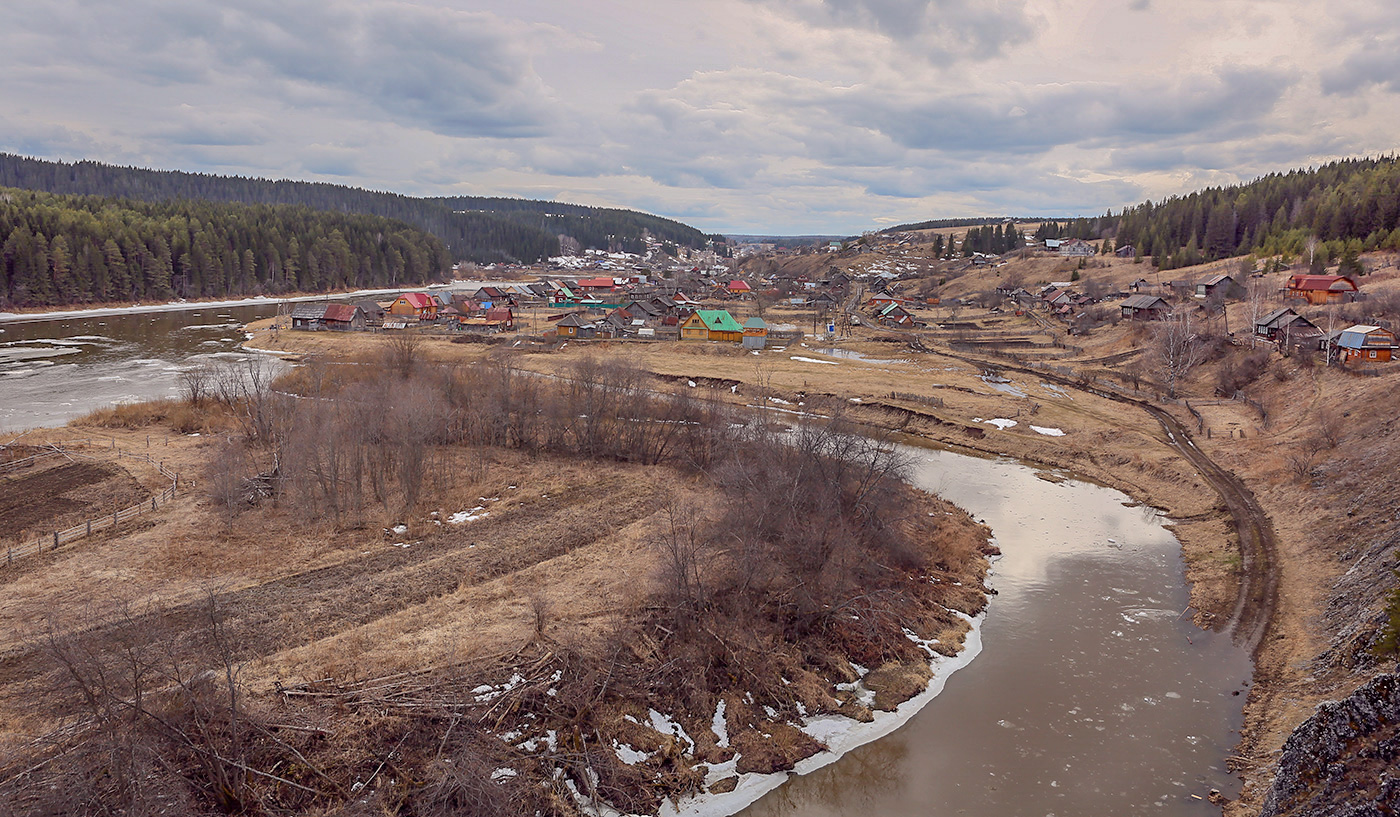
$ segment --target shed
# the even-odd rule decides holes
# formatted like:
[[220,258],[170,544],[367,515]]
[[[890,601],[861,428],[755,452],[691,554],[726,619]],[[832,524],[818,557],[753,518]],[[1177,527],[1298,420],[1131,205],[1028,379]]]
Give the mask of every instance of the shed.
[[382,324],[385,317],[386,312],[383,306],[376,302],[371,300],[364,300],[355,303],[359,307],[364,314],[367,325],[376,326]]
[[768,332],[768,323],[760,317],[755,316],[747,320],[743,326],[742,347],[746,349],[765,349]]
[[340,304],[330,304],[325,306],[323,321],[326,328],[337,331],[363,331],[366,327],[366,317],[362,309],[358,305]]

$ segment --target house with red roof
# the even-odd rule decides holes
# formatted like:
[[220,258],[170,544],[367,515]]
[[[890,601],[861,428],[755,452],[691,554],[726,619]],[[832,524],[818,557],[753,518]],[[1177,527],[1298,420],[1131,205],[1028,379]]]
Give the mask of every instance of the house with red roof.
[[1347,276],[1333,275],[1320,275],[1298,274],[1290,277],[1284,289],[1285,298],[1301,298],[1314,305],[1353,301],[1358,290],[1356,282]]
[[438,312],[438,303],[430,296],[424,293],[403,293],[397,297],[389,307],[387,311],[390,315],[401,317],[414,317],[420,320],[435,320]]

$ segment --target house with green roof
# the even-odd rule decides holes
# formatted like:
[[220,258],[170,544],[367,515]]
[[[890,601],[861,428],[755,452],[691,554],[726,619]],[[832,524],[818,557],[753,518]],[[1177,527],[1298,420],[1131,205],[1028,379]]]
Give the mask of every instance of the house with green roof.
[[696,310],[681,326],[681,340],[708,340],[712,341],[741,342],[745,330],[730,314],[727,310]]

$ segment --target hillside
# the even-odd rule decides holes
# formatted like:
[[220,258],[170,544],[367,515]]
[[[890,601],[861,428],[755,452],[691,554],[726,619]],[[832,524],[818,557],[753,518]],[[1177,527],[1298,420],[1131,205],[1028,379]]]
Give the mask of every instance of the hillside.
[[1253,252],[1261,256],[1282,256],[1286,261],[1299,259],[1317,269],[1340,262],[1356,273],[1356,259],[1362,252],[1400,249],[1400,158],[1390,156],[1332,162],[1317,168],[1273,173],[1242,185],[1215,187],[1125,209],[1118,215],[1072,219],[1044,225],[1037,238],[1073,237],[1092,240],[1112,238],[1116,247],[1133,246],[1140,255],[1153,257],[1159,269],[1174,269]]
[[304,206],[227,204],[185,199],[151,203],[95,196],[60,195],[0,188],[0,306],[21,308],[76,304],[337,290],[353,287],[384,287],[419,285],[450,273],[449,256],[441,241],[427,232],[381,216],[318,211]]
[[250,204],[291,204],[322,210],[373,215],[401,220],[433,234],[445,243],[453,260],[533,262],[560,253],[560,235],[571,237],[585,249],[638,249],[644,235],[694,248],[703,247],[707,239],[700,231],[678,222],[634,211],[515,199],[476,197],[421,198],[326,183],[223,176],[114,166],[90,161],[66,163],[0,153],[0,186],[67,194],[95,195],[157,202],[184,199]]

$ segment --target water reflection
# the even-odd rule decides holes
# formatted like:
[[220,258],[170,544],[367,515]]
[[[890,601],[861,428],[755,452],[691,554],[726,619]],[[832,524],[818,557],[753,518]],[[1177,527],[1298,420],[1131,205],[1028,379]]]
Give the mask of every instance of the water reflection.
[[793,780],[743,813],[750,815],[1082,815],[1115,814],[1214,815],[1219,811],[1201,798],[1213,787],[1232,794],[1238,787],[1222,763],[1237,739],[1241,699],[1230,695],[1249,678],[1249,658],[1223,636],[1197,631],[1181,614],[1188,603],[1177,542],[1162,526],[1159,512],[1106,488],[1073,481],[1048,482],[1018,463],[918,450],[917,482],[949,498],[990,525],[1005,556],[995,564],[993,582],[999,593],[991,602],[980,656],[949,679],[945,691],[902,729],[813,774]]
[[277,305],[268,303],[249,306],[0,322],[0,429],[9,430],[39,426],[55,426],[112,403],[174,396],[179,393],[178,374],[182,369],[200,362],[243,358],[237,347],[243,339],[239,327],[249,321],[275,314]]

